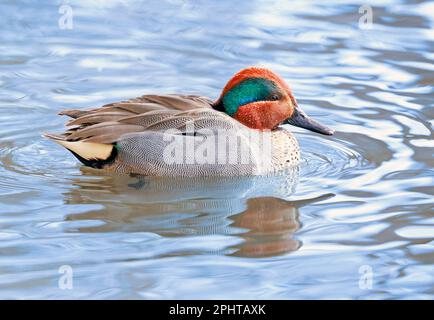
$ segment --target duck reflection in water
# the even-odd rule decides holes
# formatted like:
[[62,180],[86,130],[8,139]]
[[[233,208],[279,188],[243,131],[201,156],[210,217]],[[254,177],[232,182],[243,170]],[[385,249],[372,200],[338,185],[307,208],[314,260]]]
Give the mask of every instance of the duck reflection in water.
[[301,245],[300,241],[293,238],[293,234],[300,229],[301,225],[299,218],[299,208],[303,206],[323,200],[333,196],[332,194],[327,194],[319,197],[306,200],[294,201],[287,201],[279,198],[269,197],[260,197],[247,200],[247,208],[242,212],[231,217],[234,222],[233,226],[239,227],[247,230],[240,235],[245,241],[239,245],[235,246],[236,251],[232,255],[247,257],[269,257],[283,254],[297,250]]
[[[214,235],[228,235],[237,237],[241,240],[239,244],[229,245],[218,253],[242,257],[267,257],[285,254],[300,248],[301,242],[293,238],[293,234],[300,228],[299,208],[306,205],[329,198],[330,194],[306,200],[292,201],[284,200],[293,193],[298,177],[298,168],[294,168],[283,175],[262,177],[206,178],[159,178],[100,175],[92,169],[83,170],[84,175],[74,179],[73,186],[65,195],[65,203],[72,205],[81,205],[76,208],[79,213],[67,214],[66,232],[143,232],[154,233],[164,237],[188,237]],[[86,221],[100,221],[98,225],[88,225]],[[83,213],[83,204],[93,205]],[[96,210],[94,205],[100,205]]]

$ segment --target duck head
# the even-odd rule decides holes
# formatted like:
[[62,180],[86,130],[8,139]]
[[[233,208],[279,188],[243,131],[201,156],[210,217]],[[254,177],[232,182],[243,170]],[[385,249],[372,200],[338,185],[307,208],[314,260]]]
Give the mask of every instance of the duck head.
[[240,71],[231,78],[224,88],[219,98],[214,104],[215,109],[226,113],[245,125],[251,128],[261,130],[274,130],[278,125],[287,123],[296,126],[322,134],[327,135],[332,135],[334,131],[308,117],[299,107],[289,87],[282,78],[270,70],[264,68],[250,67]]

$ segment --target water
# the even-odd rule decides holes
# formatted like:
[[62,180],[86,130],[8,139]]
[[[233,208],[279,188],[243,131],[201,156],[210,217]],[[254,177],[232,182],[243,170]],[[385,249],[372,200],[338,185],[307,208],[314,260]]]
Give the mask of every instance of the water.
[[[433,139],[434,3],[427,1],[375,1],[372,29],[359,28],[361,2],[329,1],[325,4],[302,1],[281,2],[253,1],[232,4],[228,0],[215,3],[196,1],[68,1],[73,10],[72,30],[59,28],[60,2],[0,1],[0,298],[278,298],[432,299],[434,295]],[[304,110],[338,132],[330,138],[290,127],[301,144],[303,160],[299,169],[277,177],[230,179],[144,179],[106,174],[82,167],[69,153],[41,137],[42,132],[62,131],[65,119],[56,115],[61,109],[92,107],[148,93],[194,93],[216,98],[232,73],[252,64],[271,68],[287,80]],[[59,268],[66,265],[73,269],[73,290],[59,289]]]

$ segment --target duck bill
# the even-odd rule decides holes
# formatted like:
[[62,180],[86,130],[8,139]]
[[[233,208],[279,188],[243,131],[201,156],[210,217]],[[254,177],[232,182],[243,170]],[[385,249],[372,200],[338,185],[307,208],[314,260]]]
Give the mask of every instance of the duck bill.
[[335,131],[323,125],[309,117],[308,115],[297,106],[296,106],[293,113],[291,117],[286,120],[286,123],[318,133],[325,135],[333,135],[334,132]]

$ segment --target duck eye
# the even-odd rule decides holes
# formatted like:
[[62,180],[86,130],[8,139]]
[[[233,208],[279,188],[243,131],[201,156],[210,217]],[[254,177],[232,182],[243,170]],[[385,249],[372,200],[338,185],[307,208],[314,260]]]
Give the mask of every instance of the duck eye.
[[272,95],[271,98],[271,100],[279,100],[279,96],[277,95]]

